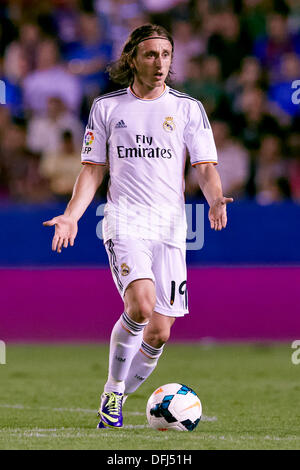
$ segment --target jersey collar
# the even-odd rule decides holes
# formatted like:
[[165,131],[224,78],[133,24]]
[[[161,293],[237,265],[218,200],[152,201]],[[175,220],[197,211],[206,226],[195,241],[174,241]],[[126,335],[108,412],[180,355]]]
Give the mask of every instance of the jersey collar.
[[133,91],[130,85],[128,88],[129,92],[136,98],[142,101],[149,102],[154,101],[159,99],[168,91],[169,87],[164,83],[164,88],[160,96],[157,97],[152,99],[147,99],[138,97]]

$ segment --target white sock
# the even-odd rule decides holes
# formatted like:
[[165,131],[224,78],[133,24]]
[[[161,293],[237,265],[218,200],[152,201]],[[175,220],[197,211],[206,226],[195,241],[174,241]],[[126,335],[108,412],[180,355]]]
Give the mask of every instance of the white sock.
[[124,312],[114,326],[111,334],[109,360],[109,372],[108,379],[104,387],[104,392],[115,392],[124,393],[125,381],[133,358],[137,350],[140,346],[142,339],[143,330],[148,323],[138,323],[134,321]]
[[141,347],[133,358],[129,372],[125,381],[125,395],[130,394],[137,390],[137,389],[150,375],[154,370],[158,362],[158,360],[163,351],[164,345],[160,348],[155,348],[142,341]]

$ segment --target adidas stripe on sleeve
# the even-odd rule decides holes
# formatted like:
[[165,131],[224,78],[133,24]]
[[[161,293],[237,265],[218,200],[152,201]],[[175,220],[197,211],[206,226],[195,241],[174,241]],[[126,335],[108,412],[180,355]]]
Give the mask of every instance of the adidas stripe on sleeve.
[[212,163],[217,164],[218,160],[216,148],[213,135],[210,124],[203,106],[198,100],[190,100],[191,111],[190,114],[190,121],[186,127],[185,140],[190,156],[192,166],[203,163]]

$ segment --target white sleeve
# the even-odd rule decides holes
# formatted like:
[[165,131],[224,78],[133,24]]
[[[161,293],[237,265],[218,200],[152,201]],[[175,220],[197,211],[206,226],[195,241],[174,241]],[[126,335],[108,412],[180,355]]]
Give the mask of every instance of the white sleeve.
[[102,165],[107,163],[107,158],[106,145],[107,141],[106,130],[101,110],[99,103],[95,100],[91,108],[88,123],[86,127],[83,142],[81,157],[81,161],[84,165],[84,163],[98,164]]
[[185,130],[185,140],[190,156],[191,164],[195,165],[199,163],[207,163],[211,162],[217,164],[218,160],[216,148],[212,131],[206,114],[202,104],[198,101],[192,101],[190,104],[190,119]]

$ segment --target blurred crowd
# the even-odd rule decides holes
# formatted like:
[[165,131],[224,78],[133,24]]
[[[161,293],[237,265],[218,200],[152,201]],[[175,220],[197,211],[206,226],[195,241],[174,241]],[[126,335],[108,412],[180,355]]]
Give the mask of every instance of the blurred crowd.
[[[148,22],[164,25],[172,34],[176,43],[171,86],[201,100],[206,110],[212,126],[219,157],[218,169],[223,183],[224,194],[238,199],[251,198],[263,205],[288,199],[300,202],[300,4],[298,0],[19,0],[2,0],[0,4],[0,78],[6,84],[6,105],[0,104],[0,201],[45,202],[60,199],[66,200],[70,197],[75,179],[80,169],[80,151],[84,129],[93,99],[100,94],[119,88],[116,84],[111,83],[106,72],[107,65],[118,58],[124,41],[133,29]],[[194,168],[186,165],[186,196],[201,197]],[[104,184],[98,195],[105,195],[106,189]]]

